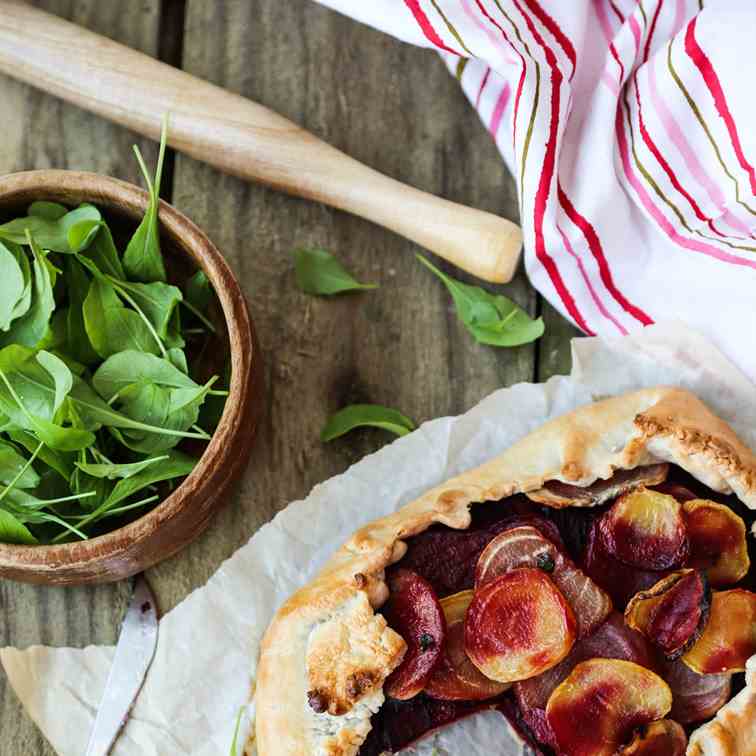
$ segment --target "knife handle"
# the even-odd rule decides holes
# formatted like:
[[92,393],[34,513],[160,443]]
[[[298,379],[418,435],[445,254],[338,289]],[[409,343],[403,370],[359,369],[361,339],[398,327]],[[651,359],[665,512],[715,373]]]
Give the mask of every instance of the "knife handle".
[[278,189],[339,208],[391,229],[478,277],[493,282],[508,282],[515,272],[522,244],[521,229],[509,220],[439,198],[396,181],[356,161],[267,108],[17,0],[0,0],[0,72],[21,80],[154,139],[158,139],[164,113],[170,113],[170,146],[240,178],[257,180]]

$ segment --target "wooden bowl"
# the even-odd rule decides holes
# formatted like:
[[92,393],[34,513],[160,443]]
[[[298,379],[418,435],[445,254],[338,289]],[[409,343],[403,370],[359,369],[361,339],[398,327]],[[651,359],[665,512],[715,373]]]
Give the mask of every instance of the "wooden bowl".
[[[161,242],[167,257],[180,257],[203,270],[215,289],[227,330],[232,369],[230,390],[220,422],[193,472],[157,506],[138,519],[118,529],[90,540],[54,545],[35,546],[0,544],[0,577],[28,582],[50,584],[79,584],[115,581],[135,574],[178,552],[205,530],[213,513],[228,499],[230,486],[246,465],[262,405],[263,388],[260,352],[245,299],[236,279],[217,248],[197,226],[169,204],[160,203]],[[114,223],[131,223],[134,229],[146,210],[148,199],[146,192],[124,181],[91,173],[54,170],[39,170],[0,176],[0,217],[23,211],[34,200],[58,201],[72,206],[86,201],[97,205]]]

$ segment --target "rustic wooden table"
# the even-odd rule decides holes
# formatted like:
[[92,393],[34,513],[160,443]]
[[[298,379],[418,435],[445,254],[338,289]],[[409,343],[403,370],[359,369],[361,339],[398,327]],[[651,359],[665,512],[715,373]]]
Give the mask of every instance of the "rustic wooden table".
[[[170,155],[163,195],[207,231],[234,268],[247,294],[262,343],[267,383],[266,414],[249,466],[238,491],[204,536],[181,554],[149,571],[163,610],[168,610],[195,588],[280,508],[389,440],[383,432],[359,432],[324,446],[317,437],[327,414],[350,402],[377,402],[398,408],[418,421],[464,411],[498,387],[541,379],[569,370],[569,339],[577,332],[538,297],[522,273],[503,292],[546,320],[546,335],[536,344],[514,349],[496,349],[476,344],[457,320],[445,289],[414,260],[414,245],[360,219],[233,179],[181,155]],[[305,0],[129,0],[120,3],[89,0],[43,0],[37,5],[271,107],[363,162],[401,180],[447,198],[517,219],[515,187],[487,133],[439,59],[431,52],[412,48]],[[139,183],[131,145],[137,141],[150,164],[156,159],[154,144],[17,82],[0,77],[4,137],[0,142],[0,174],[32,168],[88,169]],[[129,593],[128,584],[72,589],[42,588],[1,581],[0,646],[113,644]],[[379,291],[327,301],[304,296],[294,285],[291,250],[299,245],[321,245],[337,253],[360,279],[380,282]],[[0,675],[0,756],[53,754]]]

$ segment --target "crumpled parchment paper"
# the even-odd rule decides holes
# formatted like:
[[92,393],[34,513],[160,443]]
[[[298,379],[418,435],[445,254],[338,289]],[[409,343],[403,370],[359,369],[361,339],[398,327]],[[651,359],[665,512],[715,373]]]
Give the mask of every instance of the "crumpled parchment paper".
[[[113,752],[114,756],[225,756],[229,752],[238,713],[244,707],[239,741],[253,754],[254,703],[248,704],[253,692],[258,649],[264,631],[276,608],[318,570],[331,553],[358,527],[407,503],[425,490],[492,457],[551,418],[594,400],[644,387],[665,384],[690,388],[733,427],[745,442],[756,448],[756,387],[706,339],[680,324],[652,326],[627,337],[574,339],[572,375],[555,377],[544,384],[520,384],[493,393],[464,415],[433,420],[315,488],[305,500],[293,502],[224,563],[204,587],[198,589],[162,619],[155,660],[128,723]],[[83,755],[113,654],[112,647],[64,648],[35,647],[22,650],[8,647],[0,650],[0,659],[14,689],[31,717],[61,756]],[[520,745],[503,746],[508,734],[502,716],[489,712],[464,720],[414,746],[408,753],[484,754],[496,743],[498,753],[521,753]]]

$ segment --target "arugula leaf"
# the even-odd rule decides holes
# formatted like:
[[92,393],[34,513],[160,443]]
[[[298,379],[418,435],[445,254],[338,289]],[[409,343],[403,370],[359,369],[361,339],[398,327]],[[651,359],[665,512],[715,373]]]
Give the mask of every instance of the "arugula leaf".
[[53,378],[55,395],[53,406],[53,416],[57,413],[73,385],[73,376],[71,371],[63,361],[51,353],[44,351],[39,351],[36,356],[36,360],[47,372]]
[[106,275],[114,277],[119,280],[124,280],[126,276],[110,230],[104,221],[100,223],[99,231],[88,248],[80,253],[84,257],[93,263],[99,271]]
[[177,450],[171,450],[168,454],[166,459],[152,465],[137,474],[118,482],[105,503],[109,508],[116,505],[149,486],[165,481],[188,475],[197,464],[197,460]]
[[16,487],[24,489],[38,487],[40,480],[39,476],[31,466],[27,467],[27,461],[16,449],[12,444],[0,440],[0,483],[7,486],[13,483]]
[[80,262],[73,256],[66,259],[65,283],[70,305],[65,309],[65,346],[71,357],[85,365],[93,365],[99,358],[91,343],[85,327],[83,308],[84,303],[89,292],[90,280]]
[[533,319],[521,308],[503,295],[494,295],[479,287],[465,284],[445,274],[421,255],[417,255],[418,260],[432,271],[446,286],[453,298],[458,316],[467,329],[478,342],[493,346],[512,347],[532,342],[544,334],[544,325],[541,318]]
[[55,302],[50,270],[46,262],[45,255],[31,236],[27,239],[32,249],[33,259],[34,285],[29,309],[23,316],[14,320],[8,332],[0,337],[0,347],[10,344],[18,344],[33,347],[43,338],[47,330],[50,319],[55,309]]
[[244,707],[240,707],[237,715],[235,727],[232,741],[230,749],[229,756],[237,756],[238,748],[237,744],[242,718],[244,711]]
[[32,295],[32,270],[27,256],[22,247],[11,242],[6,242],[5,246],[9,249],[14,256],[19,266],[24,283],[23,291],[16,303],[11,313],[10,320],[12,321],[25,315],[28,311],[31,305]]
[[76,467],[90,476],[97,478],[104,478],[109,480],[126,479],[130,478],[146,469],[146,468],[159,462],[168,459],[168,455],[164,455],[139,461],[140,462],[117,464],[96,464],[77,462]]
[[22,299],[25,288],[24,275],[16,257],[6,245],[0,242],[0,330],[7,331],[13,318],[18,302]]
[[101,221],[101,215],[98,209],[92,205],[84,204],[77,208],[56,219],[39,215],[30,215],[24,218],[18,218],[0,225],[0,238],[18,244],[28,244],[27,233],[31,234],[37,244],[47,250],[68,254],[72,252],[68,242],[68,233],[71,228],[82,221]]
[[125,350],[133,350],[157,354],[160,346],[147,325],[138,313],[123,306],[113,286],[96,277],[91,283],[88,294],[83,305],[83,313],[85,329],[91,343],[96,352],[104,358]]
[[321,248],[311,248],[309,249],[299,249],[294,251],[295,261],[296,280],[300,289],[306,293],[316,295],[330,295],[350,291],[375,289],[379,287],[375,284],[364,284],[359,282],[350,275],[342,265],[332,254]]
[[181,348],[174,347],[169,349],[168,348],[167,358],[173,365],[183,373],[188,375],[189,370],[185,353]]
[[195,388],[199,387],[190,377],[167,360],[153,355],[130,350],[126,350],[110,357],[98,368],[93,377],[93,386],[103,399],[110,401],[112,397],[133,384],[140,383],[151,383],[168,388]]
[[147,185],[149,194],[149,203],[145,216],[128,244],[124,256],[123,262],[126,273],[133,279],[143,282],[166,281],[166,273],[161,251],[158,218],[160,200],[159,196],[167,137],[167,118],[163,123],[158,160],[154,181],[150,177],[138,147],[133,147]]
[[36,216],[53,221],[59,220],[69,212],[69,208],[59,203],[46,201],[35,201],[28,207],[28,216]]
[[183,297],[181,291],[177,287],[160,282],[148,283],[132,283],[125,281],[111,282],[117,290],[125,289],[131,296],[136,304],[147,317],[158,334],[163,340],[167,337],[169,324],[174,311]]
[[354,404],[346,407],[337,412],[329,418],[321,432],[321,441],[328,442],[358,427],[372,426],[386,430],[399,436],[403,436],[414,430],[415,426],[411,420],[396,410],[374,404]]
[[0,542],[8,543],[33,545],[38,543],[37,539],[35,538],[25,525],[20,522],[15,516],[1,508],[0,511]]
[[24,447],[27,451],[32,452],[37,451],[37,456],[40,461],[47,465],[60,475],[64,479],[68,480],[74,469],[73,462],[70,454],[61,453],[45,445],[41,449],[37,450],[40,441],[29,431],[20,429],[7,430],[8,435],[12,441],[19,445]]
[[186,301],[199,311],[204,312],[210,304],[214,293],[211,285],[204,271],[198,270],[187,282],[185,286]]
[[87,249],[91,244],[99,231],[102,221],[88,220],[78,222],[69,228],[67,234],[67,243],[72,253],[77,254]]

